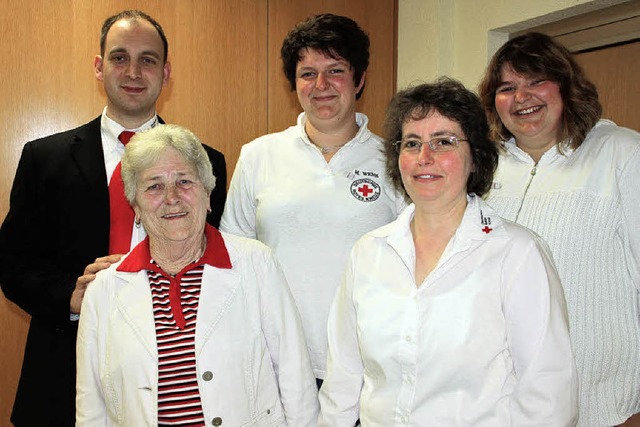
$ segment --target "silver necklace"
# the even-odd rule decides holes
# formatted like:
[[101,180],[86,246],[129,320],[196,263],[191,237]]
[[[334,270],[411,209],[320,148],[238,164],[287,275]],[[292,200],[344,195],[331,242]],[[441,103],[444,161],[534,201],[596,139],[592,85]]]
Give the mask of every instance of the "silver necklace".
[[312,142],[312,144],[316,146],[321,152],[322,154],[326,154],[336,152],[346,144],[337,145],[329,146],[321,146]]

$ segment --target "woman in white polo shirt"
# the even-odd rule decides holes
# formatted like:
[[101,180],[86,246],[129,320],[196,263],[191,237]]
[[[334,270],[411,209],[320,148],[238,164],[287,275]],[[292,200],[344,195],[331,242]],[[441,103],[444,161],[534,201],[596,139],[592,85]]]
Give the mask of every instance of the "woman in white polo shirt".
[[312,17],[297,25],[285,38],[281,51],[285,73],[304,111],[298,118],[297,124],[281,132],[260,137],[243,147],[231,183],[221,225],[222,230],[262,241],[273,249],[282,265],[301,315],[315,375],[320,384],[325,374],[326,345],[326,325],[329,307],[343,271],[349,251],[354,242],[366,232],[394,220],[405,205],[403,197],[395,190],[386,177],[381,139],[368,129],[368,117],[356,111],[356,101],[363,92],[369,57],[369,38],[357,24],[347,17],[324,14]]

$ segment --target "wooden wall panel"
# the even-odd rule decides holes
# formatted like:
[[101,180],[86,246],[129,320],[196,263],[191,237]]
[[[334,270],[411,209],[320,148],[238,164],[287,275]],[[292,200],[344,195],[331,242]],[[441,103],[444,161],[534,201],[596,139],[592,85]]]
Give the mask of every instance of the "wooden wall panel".
[[397,0],[311,0],[307,1],[289,0],[269,0],[269,45],[268,96],[269,132],[276,132],[294,124],[297,116],[301,111],[295,92],[291,92],[287,81],[282,71],[280,52],[283,40],[289,30],[298,22],[313,14],[328,12],[348,16],[355,20],[369,35],[371,40],[370,63],[367,73],[366,88],[358,104],[358,111],[368,114],[370,121],[369,126],[376,134],[381,134],[385,110],[396,89]]
[[[169,40],[169,59],[172,63],[172,76],[159,101],[158,112],[169,122],[180,124],[191,129],[207,144],[225,153],[230,179],[242,144],[268,132],[279,131],[295,122],[299,109],[295,93],[290,92],[281,70],[279,51],[284,35],[295,23],[313,13],[330,12],[352,16],[369,33],[372,41],[371,58],[365,93],[359,103],[359,110],[369,114],[372,130],[379,132],[387,103],[395,90],[396,14],[397,0],[308,1],[304,0],[56,0],[42,1],[0,0],[0,54],[5,59],[0,76],[0,126],[3,138],[0,147],[0,221],[4,219],[9,207],[9,193],[22,147],[27,141],[78,126],[99,115],[106,103],[102,86],[93,75],[93,58],[99,51],[100,26],[106,17],[123,9],[137,8],[147,12],[162,24]],[[0,296],[0,426],[7,426],[21,365],[29,316]]]
[[[99,36],[101,24],[106,17],[125,8],[138,8],[147,12],[161,23],[169,40],[169,59],[173,65],[171,80],[161,96],[158,111],[167,121],[183,125],[191,129],[206,143],[225,153],[230,174],[233,170],[242,143],[267,132],[266,93],[266,55],[267,0],[201,1],[195,0],[115,1],[60,0],[40,1],[1,0],[0,5],[0,53],[6,60],[0,75],[0,122],[3,138],[0,148],[0,220],[4,219],[8,209],[9,193],[22,147],[29,140],[77,126],[99,115],[105,104],[105,96],[100,82],[96,81],[93,72],[93,58],[99,51]],[[9,418],[21,365],[29,316],[4,298],[0,299],[0,426],[10,425]],[[82,209],[82,201],[78,200],[77,209]]]

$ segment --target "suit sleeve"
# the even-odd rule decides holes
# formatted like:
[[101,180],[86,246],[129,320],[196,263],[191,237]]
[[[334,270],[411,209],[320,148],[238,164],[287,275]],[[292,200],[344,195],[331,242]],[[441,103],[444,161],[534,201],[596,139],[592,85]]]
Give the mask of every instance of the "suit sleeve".
[[219,228],[226,200],[227,174],[225,158],[223,154],[216,150],[205,145],[205,150],[206,150],[212,166],[213,173],[216,178],[216,184],[210,199],[211,212],[207,217],[207,222],[214,227]]
[[[59,266],[47,251],[47,247],[42,241],[47,224],[41,213],[44,202],[39,200],[40,188],[42,180],[40,164],[36,159],[33,143],[27,143],[24,148],[19,162],[10,197],[10,209],[0,229],[0,284],[6,297],[32,316],[61,327],[69,326],[69,305],[77,276],[71,274]],[[72,209],[68,206],[50,206],[51,209]]]

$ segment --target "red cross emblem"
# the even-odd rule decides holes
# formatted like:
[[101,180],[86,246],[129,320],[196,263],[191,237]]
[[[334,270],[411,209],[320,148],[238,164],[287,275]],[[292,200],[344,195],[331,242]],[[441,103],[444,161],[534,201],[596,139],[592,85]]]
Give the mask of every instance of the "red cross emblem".
[[357,188],[357,191],[365,197],[365,198],[369,196],[369,194],[374,192],[374,190],[370,188],[367,184],[365,184]]
[[491,232],[493,229],[487,226],[485,226],[482,230],[483,232],[487,234]]
[[358,200],[365,202],[372,202],[378,199],[381,193],[380,185],[370,178],[366,177],[353,181],[350,186],[350,193]]

